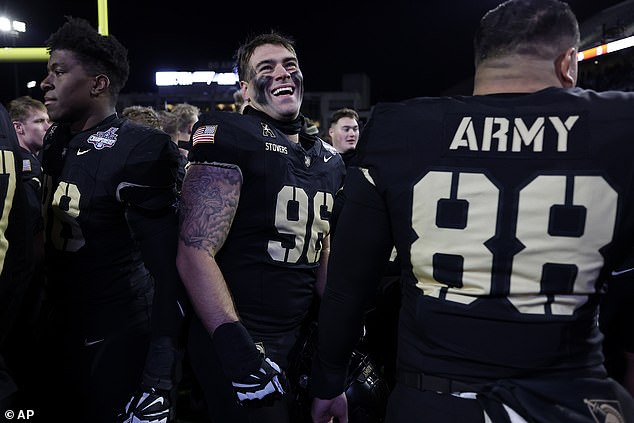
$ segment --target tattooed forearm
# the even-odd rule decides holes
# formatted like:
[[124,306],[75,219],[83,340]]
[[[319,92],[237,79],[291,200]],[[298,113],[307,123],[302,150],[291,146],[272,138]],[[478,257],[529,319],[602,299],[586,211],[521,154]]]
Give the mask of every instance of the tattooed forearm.
[[235,214],[238,204],[242,182],[241,171],[236,167],[223,167],[205,164],[196,164],[190,166],[183,182],[180,213],[180,229],[179,236],[185,245],[206,251],[212,258],[222,246],[225,241]]

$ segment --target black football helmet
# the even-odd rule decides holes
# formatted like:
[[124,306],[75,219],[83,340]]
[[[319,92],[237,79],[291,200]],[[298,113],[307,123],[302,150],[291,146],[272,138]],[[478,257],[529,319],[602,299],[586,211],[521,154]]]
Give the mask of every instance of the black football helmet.
[[[350,363],[345,393],[348,401],[348,415],[350,423],[382,423],[384,419],[389,391],[389,386],[375,367],[370,356],[358,348],[353,351]],[[294,394],[294,411],[296,415],[293,421],[302,422],[311,422],[310,415],[311,398],[309,393],[310,389],[310,376],[312,368],[312,363],[317,347],[317,323],[312,321],[306,331],[305,336],[298,344],[290,363],[287,375]]]

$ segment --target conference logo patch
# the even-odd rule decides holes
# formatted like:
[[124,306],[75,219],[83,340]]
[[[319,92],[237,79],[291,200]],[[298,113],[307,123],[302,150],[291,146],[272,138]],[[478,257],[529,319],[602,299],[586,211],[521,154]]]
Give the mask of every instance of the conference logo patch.
[[95,149],[100,150],[104,148],[110,148],[114,146],[117,140],[117,133],[118,128],[112,127],[105,131],[98,131],[90,136],[87,141],[94,145]]

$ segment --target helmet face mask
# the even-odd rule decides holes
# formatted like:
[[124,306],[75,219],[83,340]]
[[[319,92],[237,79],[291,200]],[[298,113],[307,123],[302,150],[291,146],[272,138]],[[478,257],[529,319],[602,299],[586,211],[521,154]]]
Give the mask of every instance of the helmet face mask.
[[[345,391],[348,403],[348,417],[350,423],[383,423],[389,392],[389,386],[376,368],[370,356],[360,349],[355,349],[352,354],[348,374],[347,384]],[[291,359],[287,376],[292,388],[296,416],[293,421],[311,423],[310,408],[312,399],[310,395],[310,375],[312,368],[312,363],[317,347],[317,323],[312,321],[305,331],[304,338],[297,343],[297,347]]]
[[363,422],[372,423],[378,423],[382,422],[386,411],[387,399],[389,395],[389,388],[386,382],[381,376],[375,367],[370,356],[359,351],[355,350],[352,355],[350,368],[349,366],[347,389],[345,391],[348,402],[349,423],[359,423]]

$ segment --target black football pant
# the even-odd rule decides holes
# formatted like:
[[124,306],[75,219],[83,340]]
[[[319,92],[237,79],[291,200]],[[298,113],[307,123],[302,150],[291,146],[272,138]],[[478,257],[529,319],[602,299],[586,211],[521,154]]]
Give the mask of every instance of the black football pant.
[[484,413],[477,400],[457,397],[450,394],[440,394],[433,391],[420,390],[398,383],[389,398],[385,423],[484,423]]
[[[295,423],[290,415],[292,403],[290,394],[285,395],[284,399],[275,401],[272,405],[254,408],[239,405],[230,380],[224,373],[210,336],[198,318],[194,317],[191,322],[188,343],[189,356],[192,370],[195,378],[201,386],[207,407],[207,411],[212,423]],[[277,336],[261,336],[251,333],[254,342],[263,344],[266,356],[277,363],[283,371],[288,367],[288,356],[297,339],[295,332]]]
[[69,423],[113,423],[132,395],[139,387],[149,344],[150,334],[150,298],[144,297],[122,309],[111,310],[111,319],[107,319],[96,325],[83,324],[81,329],[67,322],[58,328],[57,336],[50,338],[41,347],[43,369],[34,398],[35,417],[44,417],[43,422],[62,421]]

